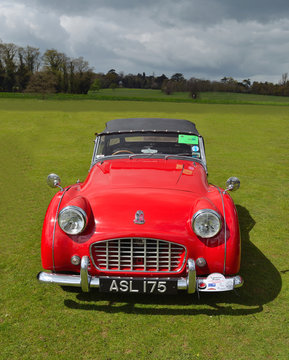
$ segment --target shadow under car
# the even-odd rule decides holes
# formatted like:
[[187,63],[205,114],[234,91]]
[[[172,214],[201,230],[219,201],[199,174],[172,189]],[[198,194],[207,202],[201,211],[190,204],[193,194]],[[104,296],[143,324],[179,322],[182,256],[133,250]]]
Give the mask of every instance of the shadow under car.
[[[280,273],[270,261],[250,240],[250,231],[254,228],[255,222],[248,210],[244,207],[237,205],[242,242],[242,257],[240,273],[245,281],[243,286],[234,292],[206,293],[201,293],[199,298],[197,292],[192,295],[180,291],[177,295],[169,295],[165,296],[157,295],[114,294],[100,293],[96,288],[89,293],[78,293],[76,297],[78,301],[70,300],[65,300],[64,303],[67,307],[75,309],[102,311],[113,313],[118,312],[157,315],[192,315],[205,314],[210,316],[219,315],[235,315],[237,316],[257,313],[263,311],[263,305],[272,301],[277,297],[281,290],[282,284]],[[71,291],[75,293],[76,289],[68,288],[64,288],[65,291]],[[191,306],[196,304],[196,309]],[[103,301],[108,302],[103,305]],[[179,304],[179,308],[174,307]]]

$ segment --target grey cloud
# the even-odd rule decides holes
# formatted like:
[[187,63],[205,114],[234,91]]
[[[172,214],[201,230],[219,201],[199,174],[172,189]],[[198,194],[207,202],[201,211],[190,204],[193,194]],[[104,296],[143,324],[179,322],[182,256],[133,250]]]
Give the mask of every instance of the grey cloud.
[[74,15],[87,14],[98,11],[101,9],[113,9],[117,11],[126,11],[136,9],[141,9],[155,4],[158,2],[155,0],[90,0],[81,0],[83,1],[75,0],[51,0],[47,1],[39,0],[17,0],[29,6],[35,7],[39,9],[45,9],[54,12],[58,14],[64,14]]
[[255,20],[263,22],[271,21],[277,19],[281,18],[288,17],[289,13],[289,5],[288,0],[251,0],[233,1],[229,0],[221,1],[221,3],[224,4],[224,8],[228,17],[234,18],[241,21],[246,20]]
[[162,19],[164,13],[173,18],[177,18],[177,21],[191,21],[201,23],[219,22],[225,19],[235,19],[239,21],[250,20],[256,20],[265,22],[284,17],[288,17],[289,13],[289,5],[288,0],[236,0],[172,0],[72,0],[51,0],[47,1],[39,0],[17,0],[15,1],[39,9],[43,8],[49,11],[59,14],[67,14],[72,15],[93,13],[102,9],[111,9],[115,11],[143,11],[145,8],[153,17]]
[[76,57],[83,56],[95,70],[105,72],[111,68],[126,72],[166,73],[183,72],[187,77],[194,76],[209,78],[219,78],[223,76],[246,77],[280,77],[282,73],[289,71],[289,6],[288,1],[248,0],[237,1],[229,0],[82,0],[43,1],[39,0],[0,0],[0,36],[4,42],[13,42],[19,45],[30,45],[39,47],[43,51],[52,47],[64,52],[69,56]]

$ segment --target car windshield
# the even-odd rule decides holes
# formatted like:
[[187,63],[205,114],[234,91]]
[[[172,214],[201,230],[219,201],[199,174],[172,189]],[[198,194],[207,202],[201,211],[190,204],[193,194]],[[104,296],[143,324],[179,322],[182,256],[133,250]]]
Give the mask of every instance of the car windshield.
[[197,135],[172,133],[147,133],[135,132],[133,133],[107,134],[99,136],[99,140],[96,153],[96,157],[130,154],[146,154],[151,155],[155,154],[178,155],[200,158],[200,153],[199,138]]

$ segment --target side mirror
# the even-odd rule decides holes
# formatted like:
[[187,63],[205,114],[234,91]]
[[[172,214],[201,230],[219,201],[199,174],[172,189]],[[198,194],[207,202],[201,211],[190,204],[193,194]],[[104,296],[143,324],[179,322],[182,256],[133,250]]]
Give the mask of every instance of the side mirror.
[[61,189],[62,191],[63,189],[60,185],[60,177],[56,174],[52,173],[48,175],[47,179],[47,183],[50,187],[55,188],[57,187]]
[[226,187],[225,191],[235,191],[239,189],[240,185],[240,180],[236,177],[230,177],[226,182]]

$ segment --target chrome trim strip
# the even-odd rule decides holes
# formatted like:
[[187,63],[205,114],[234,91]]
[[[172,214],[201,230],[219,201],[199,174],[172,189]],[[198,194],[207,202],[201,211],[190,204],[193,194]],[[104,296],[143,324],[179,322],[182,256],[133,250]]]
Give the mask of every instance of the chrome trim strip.
[[199,143],[201,158],[201,160],[207,174],[208,174],[207,167],[205,151],[204,145],[204,141],[202,136],[199,136]]
[[58,218],[60,205],[65,194],[70,188],[71,187],[69,187],[65,189],[59,201],[58,206],[56,212],[55,220],[54,225],[52,241],[52,259],[53,271],[55,271],[55,267],[54,250],[55,239],[56,223],[58,222]]
[[159,259],[159,240],[157,240],[156,243],[157,243],[156,252],[156,259],[157,271],[159,271],[160,264]]
[[224,202],[223,195],[222,191],[218,187],[214,185],[217,189],[221,197],[223,211],[224,225],[224,259],[223,274],[225,275],[226,268],[226,264],[227,246],[227,238],[226,221],[226,216]]
[[145,241],[144,246],[144,271],[148,270],[147,269],[147,244]]
[[[130,243],[130,267],[133,271],[133,238],[131,238]],[[109,255],[109,254],[107,253],[106,255],[108,259]],[[117,255],[120,257],[120,254]]]
[[[169,245],[168,254],[169,259],[172,259],[171,248],[171,244],[169,241]],[[171,265],[172,261],[170,261],[169,264],[169,271],[171,271],[171,267],[172,263]]]
[[96,138],[94,141],[94,148],[92,157],[91,164],[89,171],[90,171],[94,164],[95,163],[95,159],[99,143],[100,139],[99,135],[98,137],[97,135]]
[[[134,154],[134,156],[138,158],[142,158],[146,159],[147,158],[168,160],[168,158],[172,158],[172,160],[180,160],[194,162],[198,163],[203,166],[207,174],[207,169],[206,164],[202,161],[204,160],[195,157],[173,154],[161,154],[157,153],[159,154]],[[94,162],[91,165],[90,170],[91,170],[93,166],[97,164],[98,162],[102,162],[107,160],[111,161],[112,160],[124,159],[126,158],[130,159],[131,154],[121,154],[119,155],[106,155],[100,158],[96,158]]]
[[[133,268],[133,256],[130,256],[134,248],[133,245],[133,239],[142,240],[152,240],[157,242],[156,251],[155,255],[150,254],[149,258],[155,261],[156,263],[155,265],[158,270],[153,272],[157,274],[158,273],[163,273],[167,274],[171,272],[172,273],[179,273],[182,271],[186,261],[187,255],[187,249],[184,245],[177,243],[171,242],[166,240],[150,238],[143,238],[133,237],[131,238],[118,238],[103,240],[95,242],[90,245],[90,258],[93,265],[96,269],[102,272],[125,272],[130,273],[139,272],[143,273],[148,272],[152,272],[151,270],[115,270],[116,269],[110,270],[108,269],[109,265],[108,253],[109,249],[108,242],[113,241],[120,243],[121,240],[125,240],[130,241],[130,246],[127,250],[123,250],[123,252],[128,252],[127,257],[128,257],[127,262],[131,269]],[[185,253],[184,254],[183,260],[180,265],[180,269],[176,271],[173,270],[169,271],[163,271],[159,269],[162,267],[162,261],[158,257],[160,245],[163,245],[162,242],[167,246],[175,245],[183,249]],[[94,254],[93,249],[94,245],[99,245],[103,244],[104,248],[98,251],[102,251],[105,258],[103,259],[106,269],[99,268],[96,264],[94,260]],[[144,260],[144,266],[147,262],[147,253],[150,244],[147,244],[147,241],[144,241],[145,247],[141,251],[141,256]],[[176,261],[172,256],[167,260],[164,261],[169,264],[169,268]],[[119,255],[116,248],[116,254],[113,256],[117,257]],[[115,258],[115,262],[118,262],[119,258]],[[110,253],[113,254],[112,250]],[[173,251],[171,248],[171,252]]]

